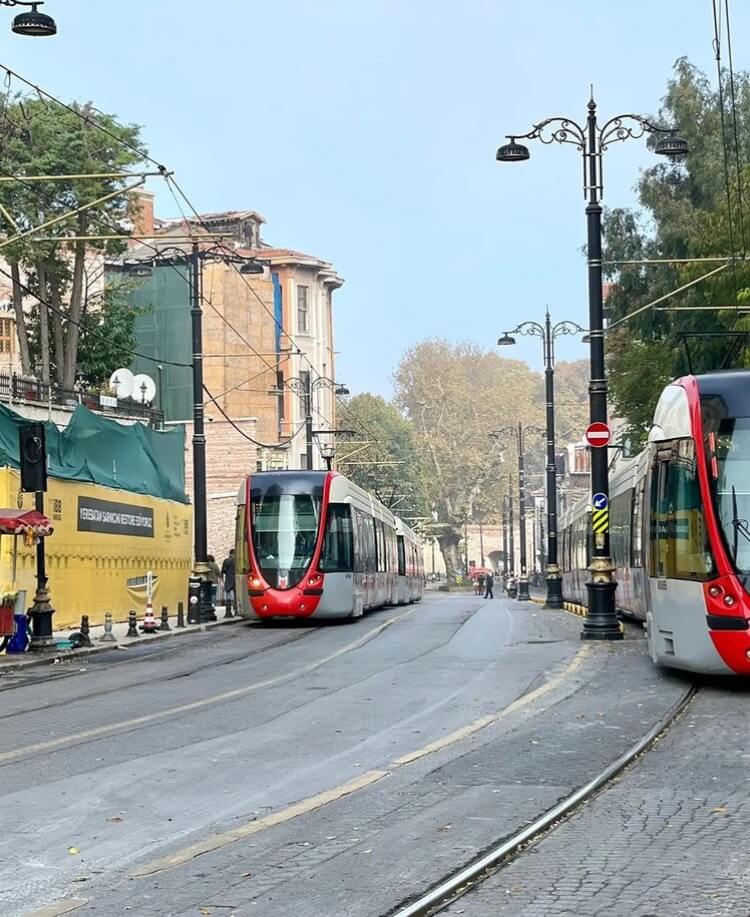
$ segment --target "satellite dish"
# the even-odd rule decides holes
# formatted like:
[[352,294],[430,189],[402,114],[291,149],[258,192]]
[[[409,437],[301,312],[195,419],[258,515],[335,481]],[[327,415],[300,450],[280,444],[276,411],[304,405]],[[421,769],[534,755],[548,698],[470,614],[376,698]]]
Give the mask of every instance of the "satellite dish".
[[138,374],[133,377],[133,388],[130,397],[135,401],[142,404],[149,404],[153,402],[156,394],[156,385],[154,381],[150,376],[143,374]]
[[124,399],[130,397],[133,392],[134,375],[128,368],[119,368],[111,376],[109,382],[109,387],[113,394],[119,399]]

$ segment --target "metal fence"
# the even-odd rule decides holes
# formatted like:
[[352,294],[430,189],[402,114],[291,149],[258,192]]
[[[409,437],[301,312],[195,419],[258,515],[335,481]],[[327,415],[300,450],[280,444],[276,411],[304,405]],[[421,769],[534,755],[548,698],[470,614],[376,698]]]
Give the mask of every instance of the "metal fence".
[[16,375],[0,373],[0,401],[11,404],[35,404],[39,406],[50,405],[60,406],[72,410],[79,404],[99,413],[122,417],[147,419],[152,426],[159,428],[163,425],[163,412],[149,405],[129,400],[120,400],[103,394],[68,390],[55,383],[47,385],[36,379]]

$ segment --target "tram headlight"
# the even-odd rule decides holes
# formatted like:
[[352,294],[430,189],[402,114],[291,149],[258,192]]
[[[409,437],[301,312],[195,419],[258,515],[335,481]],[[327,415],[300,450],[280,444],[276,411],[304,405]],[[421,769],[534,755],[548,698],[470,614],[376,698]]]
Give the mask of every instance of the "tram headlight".
[[708,588],[709,595],[716,598],[722,595],[723,591],[722,587],[718,585],[714,584]]
[[730,607],[736,604],[736,600],[733,596],[729,595],[725,595],[723,600],[725,605]]

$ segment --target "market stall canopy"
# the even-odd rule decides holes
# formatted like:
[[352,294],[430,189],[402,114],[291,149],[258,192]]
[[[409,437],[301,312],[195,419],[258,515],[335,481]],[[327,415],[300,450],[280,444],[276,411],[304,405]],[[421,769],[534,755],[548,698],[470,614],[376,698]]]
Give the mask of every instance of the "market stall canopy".
[[4,509],[0,508],[0,534],[20,535],[30,532],[37,536],[46,536],[52,534],[53,528],[49,519],[40,512],[32,510]]

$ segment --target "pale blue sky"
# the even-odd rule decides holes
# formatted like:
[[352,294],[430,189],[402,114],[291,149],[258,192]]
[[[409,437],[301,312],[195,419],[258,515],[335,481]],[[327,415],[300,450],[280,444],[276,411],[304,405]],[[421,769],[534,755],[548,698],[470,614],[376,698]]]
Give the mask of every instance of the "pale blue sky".
[[[574,148],[532,147],[532,161],[518,166],[496,165],[493,154],[506,133],[527,131],[532,122],[557,113],[583,119],[591,81],[604,118],[627,111],[655,113],[675,59],[684,54],[714,77],[711,0],[460,0],[224,0],[47,0],[44,10],[55,16],[60,33],[53,40],[25,39],[9,33],[11,10],[0,8],[1,61],[65,99],[91,99],[99,108],[140,124],[153,155],[170,167],[200,210],[257,209],[267,217],[266,240],[331,259],[347,282],[335,301],[339,377],[354,389],[390,393],[391,374],[405,348],[426,336],[467,337],[491,347],[500,331],[526,318],[540,318],[548,302],[555,316],[586,323],[583,208],[580,159]],[[652,161],[642,141],[633,141],[607,153],[605,204],[630,204],[638,170]],[[731,4],[735,67],[750,67],[750,8],[736,0]],[[513,354],[539,365],[538,342],[526,339]],[[557,354],[562,358],[585,356],[585,347],[563,340]],[[159,194],[160,215],[176,215],[170,196]]]

